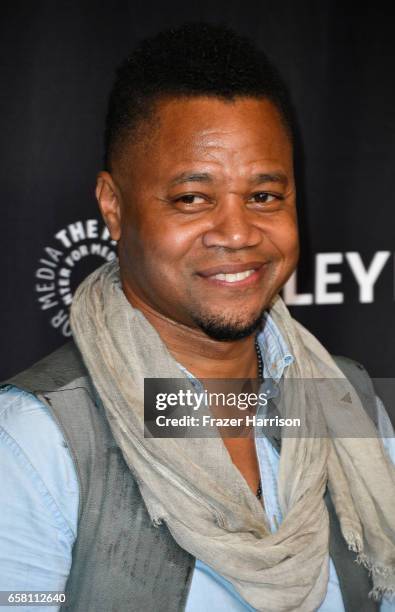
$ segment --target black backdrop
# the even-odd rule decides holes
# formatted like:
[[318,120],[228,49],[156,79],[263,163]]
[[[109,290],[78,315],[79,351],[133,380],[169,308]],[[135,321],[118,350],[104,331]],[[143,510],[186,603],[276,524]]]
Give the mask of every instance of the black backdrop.
[[63,343],[68,335],[67,311],[74,288],[89,270],[113,255],[113,245],[103,233],[93,194],[96,173],[101,167],[103,124],[107,97],[116,66],[138,39],[165,27],[196,19],[225,23],[254,39],[276,63],[290,87],[299,119],[302,145],[298,147],[297,168],[302,246],[302,256],[297,279],[290,283],[285,296],[295,316],[323,341],[330,351],[359,359],[375,377],[393,377],[395,356],[394,335],[394,240],[395,84],[395,9],[379,2],[358,6],[344,1],[264,0],[237,2],[230,0],[161,3],[120,1],[106,2],[37,1],[2,5],[1,25],[2,89],[4,104],[0,119],[3,150],[1,160],[1,262],[2,270],[0,379],[15,373]]

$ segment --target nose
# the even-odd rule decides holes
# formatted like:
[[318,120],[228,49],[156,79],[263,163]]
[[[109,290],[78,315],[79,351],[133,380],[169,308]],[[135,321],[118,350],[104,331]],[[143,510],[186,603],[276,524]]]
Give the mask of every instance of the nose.
[[256,246],[262,241],[262,232],[257,223],[256,213],[246,208],[245,204],[239,197],[231,195],[213,210],[211,227],[204,232],[203,237],[203,244],[207,247],[221,247],[236,250]]

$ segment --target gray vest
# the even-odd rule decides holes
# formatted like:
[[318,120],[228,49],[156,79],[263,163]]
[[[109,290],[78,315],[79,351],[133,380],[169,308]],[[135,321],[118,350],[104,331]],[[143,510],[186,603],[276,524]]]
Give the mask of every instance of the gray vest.
[[[61,608],[72,612],[176,612],[184,610],[195,562],[195,558],[177,544],[164,524],[157,527],[153,526],[136,482],[127,466],[111,432],[100,401],[95,392],[78,350],[73,342],[69,343],[7,382],[34,394],[49,407],[63,434],[72,456],[79,482],[80,498],[77,536],[72,553],[72,565],[66,586],[67,602]],[[330,536],[329,551],[337,570],[346,612],[371,612],[379,610],[379,605],[367,597],[372,585],[367,571],[355,562],[343,539],[330,497],[328,492],[325,497],[330,517]],[[362,366],[344,358],[336,358],[337,362],[357,390],[368,413],[375,419],[374,393],[370,379]]]

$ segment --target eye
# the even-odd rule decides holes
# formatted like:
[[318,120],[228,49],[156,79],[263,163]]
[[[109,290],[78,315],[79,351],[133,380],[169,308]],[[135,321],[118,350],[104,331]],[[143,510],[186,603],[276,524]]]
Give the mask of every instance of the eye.
[[177,198],[173,201],[178,202],[188,205],[192,205],[201,204],[205,202],[205,199],[201,196],[196,195],[192,194],[187,194]]
[[249,201],[251,201],[251,200],[256,203],[262,203],[266,204],[274,201],[280,198],[278,196],[265,192],[259,192],[252,195]]
[[173,206],[181,212],[186,213],[191,213],[200,212],[205,210],[210,207],[210,202],[208,198],[202,195],[194,194],[183,194],[172,199]]
[[251,195],[248,201],[248,207],[253,210],[262,211],[266,210],[269,212],[273,212],[277,210],[280,206],[281,202],[284,198],[281,194],[273,194],[266,192],[258,192]]

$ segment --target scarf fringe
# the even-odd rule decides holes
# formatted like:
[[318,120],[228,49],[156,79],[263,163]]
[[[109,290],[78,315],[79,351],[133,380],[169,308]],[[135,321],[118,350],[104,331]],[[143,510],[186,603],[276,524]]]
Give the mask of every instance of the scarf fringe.
[[345,536],[346,541],[349,549],[357,554],[355,561],[360,565],[366,568],[374,581],[375,577],[379,578],[390,579],[391,584],[387,586],[381,585],[375,585],[369,593],[369,597],[375,601],[380,601],[384,595],[388,598],[393,598],[395,594],[395,572],[393,568],[380,564],[376,564],[369,559],[367,555],[363,551],[363,544],[359,535],[349,531]]
[[363,545],[361,537],[357,534],[353,532],[345,532],[344,537],[348,546],[349,550],[354,551],[352,552],[358,553],[358,558],[362,553],[363,549]]
[[356,562],[359,564],[364,566],[373,576],[377,575],[379,577],[386,578],[390,578],[391,576],[395,577],[394,569],[388,566],[385,566],[381,564],[375,564],[368,558],[366,554],[362,553],[357,554]]
[[370,598],[375,601],[381,601],[384,595],[388,600],[393,600],[395,593],[395,588],[388,587],[374,587],[369,593],[369,598]]

